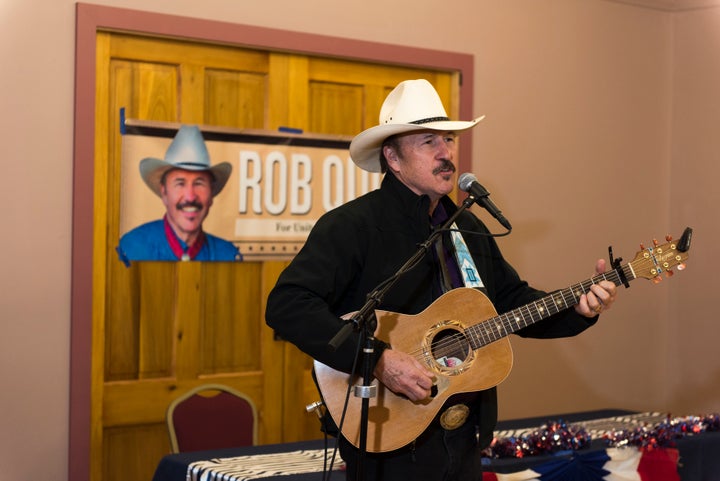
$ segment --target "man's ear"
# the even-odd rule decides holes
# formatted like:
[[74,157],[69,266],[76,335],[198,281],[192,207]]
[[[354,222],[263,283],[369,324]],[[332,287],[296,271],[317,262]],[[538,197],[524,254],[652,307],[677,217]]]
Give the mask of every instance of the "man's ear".
[[397,153],[394,147],[390,145],[384,145],[382,148],[382,152],[387,162],[388,167],[391,171],[396,172],[399,170],[397,164],[399,160]]

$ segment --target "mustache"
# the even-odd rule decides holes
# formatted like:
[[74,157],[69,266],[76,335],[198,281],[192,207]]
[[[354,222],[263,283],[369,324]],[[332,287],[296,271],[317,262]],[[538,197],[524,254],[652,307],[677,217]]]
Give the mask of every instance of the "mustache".
[[444,171],[448,171],[448,170],[453,173],[457,172],[456,171],[456,168],[454,164],[450,161],[446,159],[442,159],[442,164],[433,170],[433,174],[436,175]]
[[202,210],[204,206],[201,202],[195,201],[190,201],[186,202],[180,202],[176,204],[176,209],[181,210],[187,207],[194,207],[198,209],[198,210]]

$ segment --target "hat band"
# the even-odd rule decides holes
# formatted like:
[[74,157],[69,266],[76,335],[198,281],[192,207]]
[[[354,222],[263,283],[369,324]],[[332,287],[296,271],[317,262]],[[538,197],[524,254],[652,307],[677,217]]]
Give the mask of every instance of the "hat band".
[[170,165],[173,167],[182,169],[187,167],[190,168],[198,168],[206,170],[210,170],[210,166],[209,165],[204,163],[184,162],[178,162]]
[[430,117],[432,118],[428,118],[409,122],[411,124],[423,124],[432,122],[443,121],[449,121],[449,117]]

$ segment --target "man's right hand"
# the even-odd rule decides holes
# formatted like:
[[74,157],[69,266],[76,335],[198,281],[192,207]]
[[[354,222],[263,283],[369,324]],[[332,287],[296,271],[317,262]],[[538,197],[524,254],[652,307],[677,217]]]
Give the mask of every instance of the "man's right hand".
[[373,373],[378,380],[396,394],[404,395],[413,401],[420,401],[430,396],[434,378],[434,374],[413,357],[405,353],[388,348],[384,350],[375,368]]

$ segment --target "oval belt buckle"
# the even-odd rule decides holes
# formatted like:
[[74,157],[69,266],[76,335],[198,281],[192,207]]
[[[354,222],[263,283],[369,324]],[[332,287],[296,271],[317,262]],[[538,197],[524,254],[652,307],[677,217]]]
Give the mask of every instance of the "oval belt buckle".
[[467,419],[470,411],[469,407],[463,404],[457,404],[446,409],[442,414],[440,418],[440,423],[443,428],[447,430],[453,430],[463,425]]

